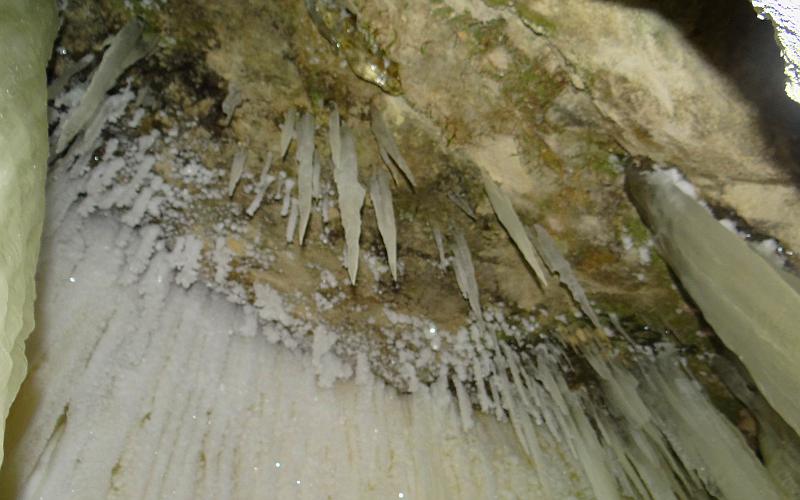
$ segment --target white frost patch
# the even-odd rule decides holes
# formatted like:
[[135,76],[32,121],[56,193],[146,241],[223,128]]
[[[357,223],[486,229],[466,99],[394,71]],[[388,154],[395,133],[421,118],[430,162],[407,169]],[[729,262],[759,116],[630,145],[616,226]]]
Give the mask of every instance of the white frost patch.
[[654,179],[658,179],[663,182],[668,182],[676,186],[683,193],[707,207],[705,203],[700,198],[696,188],[692,183],[688,181],[684,175],[676,168],[664,168],[657,165],[652,175]]
[[258,283],[254,285],[254,291],[256,299],[254,304],[258,310],[260,318],[266,321],[276,322],[287,327],[296,323],[296,321],[289,313],[281,295],[272,287],[264,283]]
[[170,255],[173,267],[180,269],[176,275],[175,281],[184,288],[188,288],[197,281],[201,254],[203,247],[203,241],[192,234],[187,236],[180,236],[176,240],[174,249]]
[[215,246],[212,258],[215,273],[214,278],[215,282],[219,284],[223,284],[227,281],[227,277],[231,269],[231,265],[232,253],[227,244],[227,239],[223,236],[218,236],[215,241]]

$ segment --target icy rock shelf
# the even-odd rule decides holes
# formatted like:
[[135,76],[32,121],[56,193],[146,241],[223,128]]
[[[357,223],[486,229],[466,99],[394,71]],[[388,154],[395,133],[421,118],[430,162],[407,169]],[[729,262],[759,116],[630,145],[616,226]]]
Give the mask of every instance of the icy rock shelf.
[[[102,130],[115,127],[137,97],[129,85],[115,95],[97,97],[115,75],[144,54],[140,31],[130,25],[114,38],[94,78],[55,97],[68,111],[52,113],[55,150],[66,152],[55,164],[48,185],[48,219],[41,262],[39,330],[28,348],[32,371],[19,400],[0,491],[18,498],[321,498],[477,498],[500,497],[698,498],[708,495],[727,498],[778,498],[798,492],[768,460],[766,468],[753,454],[740,434],[713,406],[668,344],[632,353],[627,363],[609,356],[595,338],[576,347],[590,365],[601,390],[567,384],[565,338],[521,350],[497,339],[481,302],[469,248],[458,230],[450,239],[434,230],[442,267],[450,266],[476,321],[457,336],[453,358],[439,360],[435,383],[419,384],[415,372],[424,353],[399,349],[411,395],[401,395],[374,376],[364,346],[342,346],[337,332],[294,316],[287,305],[292,297],[257,283],[252,305],[242,290],[221,287],[231,270],[231,257],[223,237],[213,239],[213,280],[202,276],[205,243],[199,235],[180,234],[169,245],[157,218],[184,210],[198,195],[171,186],[157,173],[157,147],[177,131],[101,141]],[[201,196],[222,200],[249,188],[251,217],[268,201],[281,201],[287,241],[303,244],[315,199],[324,218],[319,159],[314,148],[314,117],[292,111],[285,118],[279,156],[283,160],[292,141],[297,141],[298,178],[271,175],[269,155],[257,183],[245,178],[246,146],[237,150],[226,187],[219,174],[189,161],[183,175],[220,186],[202,190]],[[604,326],[567,263],[541,225],[530,237],[505,194],[488,179],[485,188],[498,218],[543,284],[546,280],[542,263],[560,279],[599,332]],[[345,262],[352,284],[357,280],[361,208],[367,191],[359,182],[353,132],[332,112],[328,136],[346,242]],[[393,278],[397,281],[396,234],[389,177],[379,170],[369,185]],[[417,184],[378,110],[372,109],[372,130],[389,173],[398,169],[413,188]],[[386,308],[388,319],[426,333],[434,352],[436,328]],[[233,94],[224,107],[228,122],[240,101]],[[116,59],[116,70],[102,65]],[[102,144],[103,157],[93,156]]]

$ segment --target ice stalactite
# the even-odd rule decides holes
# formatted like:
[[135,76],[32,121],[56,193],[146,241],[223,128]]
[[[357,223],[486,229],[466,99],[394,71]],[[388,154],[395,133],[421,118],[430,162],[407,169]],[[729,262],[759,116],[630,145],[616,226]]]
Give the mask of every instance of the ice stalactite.
[[397,232],[389,176],[385,171],[378,170],[373,176],[370,182],[370,194],[375,211],[379,230],[381,234],[387,254],[389,267],[394,281],[397,281]]
[[298,165],[299,218],[299,242],[301,246],[304,241],[311,212],[312,205],[314,170],[313,160],[315,151],[314,146],[315,122],[312,114],[305,113],[300,121],[297,134],[298,140],[298,144],[296,157]]
[[528,235],[507,194],[502,191],[485,173],[484,175],[484,186],[489,199],[497,217],[507,231],[512,240],[518,248],[538,279],[542,286],[546,286],[547,281],[541,261]]
[[658,170],[653,172],[629,171],[626,181],[630,192],[643,217],[652,229],[658,250],[679,278],[721,340],[738,355],[767,399],[796,431],[800,433],[800,400],[795,392],[800,380],[800,345],[797,328],[800,323],[800,294],[782,272],[764,259],[743,241],[717,221],[708,210],[682,191],[668,172]]
[[366,191],[358,180],[358,169],[355,142],[352,132],[346,124],[341,124],[340,136],[338,143],[341,149],[337,158],[334,159],[334,178],[337,187],[339,207],[346,240],[345,261],[351,283],[355,285],[357,276],[359,257],[359,242],[361,231],[361,211],[366,193]]

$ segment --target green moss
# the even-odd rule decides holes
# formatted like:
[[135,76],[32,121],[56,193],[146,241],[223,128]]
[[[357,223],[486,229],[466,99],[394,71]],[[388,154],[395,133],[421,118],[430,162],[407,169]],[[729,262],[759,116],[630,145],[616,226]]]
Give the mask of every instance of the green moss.
[[649,240],[651,236],[650,232],[638,216],[632,215],[625,218],[623,222],[625,228],[635,244],[639,245],[643,244]]
[[561,73],[549,73],[542,63],[523,57],[517,57],[502,81],[502,90],[523,113],[532,112],[539,114],[543,113],[568,82],[567,76]]
[[444,20],[448,19],[454,15],[454,11],[451,7],[447,6],[441,6],[433,9],[432,12],[433,16],[437,19]]

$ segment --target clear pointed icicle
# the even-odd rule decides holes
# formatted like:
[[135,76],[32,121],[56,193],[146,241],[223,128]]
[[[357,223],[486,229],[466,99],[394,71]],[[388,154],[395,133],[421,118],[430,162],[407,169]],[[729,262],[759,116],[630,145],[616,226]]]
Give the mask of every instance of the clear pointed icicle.
[[534,226],[536,234],[537,246],[547,266],[553,274],[557,274],[561,283],[565,285],[574,299],[578,304],[582,312],[588,316],[594,326],[598,329],[602,331],[603,329],[598,316],[588,299],[584,290],[578,281],[570,265],[560,252],[557,247],[556,243],[542,226],[537,224]]
[[299,240],[301,246],[303,244],[311,212],[313,189],[313,180],[314,138],[315,124],[313,115],[309,113],[305,113],[300,122],[297,131],[297,146],[296,159],[298,163],[298,175],[299,209],[300,218],[299,223]]
[[56,152],[61,153],[70,143],[86,126],[92,118],[108,92],[126,69],[148,53],[154,45],[153,40],[149,40],[144,36],[144,26],[142,22],[134,18],[119,31],[112,39],[109,46],[92,78],[88,88],[77,107],[73,108],[67,117],[57,142]]
[[320,159],[319,150],[315,150],[313,156],[312,189],[312,195],[313,199],[318,199],[322,198],[321,175],[321,163]]
[[225,124],[227,127],[231,123],[235,110],[242,104],[242,95],[241,90],[235,82],[230,84],[228,92],[222,104],[222,110],[225,115]]
[[285,157],[291,142],[296,136],[296,131],[297,111],[295,108],[291,108],[287,113],[283,124],[280,125],[281,132],[280,147],[280,153],[279,158],[282,159]]
[[232,163],[227,190],[228,196],[232,197],[244,171],[248,153],[247,149],[241,147],[237,150]]
[[285,235],[287,243],[291,243],[294,239],[294,235],[297,227],[299,214],[299,204],[297,198],[291,198],[290,204],[290,208],[287,220],[286,232]]
[[465,237],[461,231],[455,235],[452,249],[454,256],[453,267],[455,272],[458,285],[463,295],[468,301],[473,314],[479,319],[483,319],[482,308],[480,302],[479,292],[470,251]]
[[337,187],[339,208],[346,241],[346,264],[351,282],[355,286],[357,276],[359,253],[359,242],[361,230],[361,211],[366,193],[365,189],[361,185],[358,180],[358,170],[354,136],[346,124],[341,124],[340,139],[341,150],[334,171],[334,180]]
[[399,150],[394,138],[387,126],[383,118],[379,109],[373,104],[371,107],[371,128],[374,135],[379,146],[381,156],[388,168],[392,167],[391,162],[393,162],[402,172],[412,187],[416,189],[416,182],[412,172]]
[[441,231],[438,226],[434,225],[432,229],[433,234],[439,257],[439,261],[441,269],[445,269],[447,266],[447,259],[445,254],[444,243],[444,238]]
[[499,220],[534,272],[541,285],[546,286],[547,282],[541,261],[520,220],[507,194],[505,193],[484,173],[484,187],[493,208]]
[[251,217],[253,216],[260,206],[262,202],[267,189],[274,182],[275,177],[269,174],[273,158],[271,150],[268,154],[260,175],[259,181],[255,189],[256,196],[248,207],[246,213]]
[[394,281],[397,281],[397,235],[396,226],[389,175],[385,170],[378,169],[372,177],[370,184],[370,194],[376,215],[379,232],[380,232],[386,249],[389,267]]

